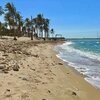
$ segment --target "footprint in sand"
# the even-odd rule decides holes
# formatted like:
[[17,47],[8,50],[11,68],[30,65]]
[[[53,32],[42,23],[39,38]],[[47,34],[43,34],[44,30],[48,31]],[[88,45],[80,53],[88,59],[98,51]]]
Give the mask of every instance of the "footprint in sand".
[[30,100],[28,93],[23,93],[21,96],[21,100]]

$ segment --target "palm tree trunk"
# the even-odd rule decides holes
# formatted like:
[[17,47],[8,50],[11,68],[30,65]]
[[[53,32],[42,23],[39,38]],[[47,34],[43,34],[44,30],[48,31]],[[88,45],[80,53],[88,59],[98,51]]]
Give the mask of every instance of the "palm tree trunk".
[[33,30],[31,33],[31,40],[33,40]]

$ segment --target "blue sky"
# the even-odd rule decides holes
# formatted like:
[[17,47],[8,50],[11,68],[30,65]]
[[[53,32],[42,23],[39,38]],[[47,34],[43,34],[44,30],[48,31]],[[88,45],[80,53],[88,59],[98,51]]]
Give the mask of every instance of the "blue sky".
[[[100,35],[100,0],[0,0],[0,5],[4,7],[4,5],[8,2],[13,2],[16,7],[18,11],[20,11],[24,18],[29,17],[32,15],[34,17],[39,13],[43,13],[45,17],[49,18],[50,20],[50,25],[52,29],[52,26],[55,30],[55,33],[58,34],[63,34],[63,36],[68,37],[96,37],[97,31]],[[2,20],[2,17],[0,17],[0,20]]]

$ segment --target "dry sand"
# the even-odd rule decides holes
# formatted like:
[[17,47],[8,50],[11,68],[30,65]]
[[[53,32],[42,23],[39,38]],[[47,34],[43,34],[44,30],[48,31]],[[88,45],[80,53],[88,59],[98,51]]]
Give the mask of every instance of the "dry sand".
[[11,39],[5,40],[0,40],[0,100],[100,100],[100,90],[92,86],[84,80],[82,76],[77,74],[60,60],[56,57],[56,53],[52,50],[53,46],[52,43],[47,43],[35,41],[30,41],[27,39],[26,38],[24,42],[24,39],[21,38],[17,41],[12,41]]

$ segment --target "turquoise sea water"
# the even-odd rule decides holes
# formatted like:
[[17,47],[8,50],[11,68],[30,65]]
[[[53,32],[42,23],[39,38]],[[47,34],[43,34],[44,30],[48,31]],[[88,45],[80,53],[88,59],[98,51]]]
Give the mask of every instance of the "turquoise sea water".
[[62,45],[58,45],[54,48],[59,52],[57,56],[61,59],[66,62],[73,67],[82,74],[86,76],[85,79],[87,81],[94,86],[98,88],[100,88],[100,40],[98,39],[82,39],[78,40],[75,40],[67,41],[63,44]]

